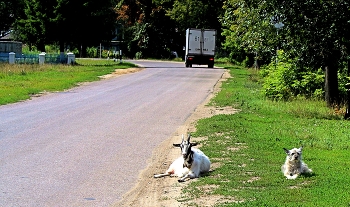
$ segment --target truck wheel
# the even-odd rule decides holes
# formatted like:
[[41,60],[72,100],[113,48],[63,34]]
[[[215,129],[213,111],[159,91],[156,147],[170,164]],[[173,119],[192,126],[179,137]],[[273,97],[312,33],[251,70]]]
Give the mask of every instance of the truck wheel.
[[186,63],[185,65],[188,69],[189,66],[190,65]]
[[189,67],[192,67],[192,64],[190,64]]
[[212,64],[208,64],[208,68],[213,68],[214,66],[214,64],[210,63]]

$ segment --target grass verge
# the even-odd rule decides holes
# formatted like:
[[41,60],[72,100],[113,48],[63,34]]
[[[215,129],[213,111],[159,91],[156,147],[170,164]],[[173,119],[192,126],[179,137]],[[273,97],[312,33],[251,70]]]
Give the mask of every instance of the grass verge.
[[[261,94],[261,86],[259,82],[259,77],[256,72],[233,66],[228,67],[232,77],[223,83],[221,91],[212,99],[210,104],[221,107],[228,106],[241,109],[240,113],[229,115],[217,115],[210,118],[202,119],[197,123],[197,131],[193,133],[193,137],[204,137],[202,149],[217,167],[207,175],[190,184],[184,191],[187,197],[193,201],[188,202],[190,206],[199,206],[196,200],[209,197],[218,198],[215,206],[350,206],[350,187],[348,183],[350,175],[350,154],[349,150],[350,144],[350,122],[344,120],[327,107],[322,101],[298,100],[291,102],[273,102],[265,99]],[[303,159],[314,172],[313,174],[299,177],[295,180],[286,180],[281,171],[281,166],[285,160],[284,147],[289,149],[304,145]]]
[[116,69],[124,69],[137,66],[133,65],[135,64],[114,62],[113,60],[87,59],[76,59],[77,65],[65,65],[59,64],[55,65],[47,64],[42,65],[34,64],[30,65],[26,64],[16,64],[12,65],[8,64],[0,64],[0,105],[12,103],[28,99],[32,96],[44,92],[48,92],[61,91],[75,86],[79,83],[99,80],[99,76],[111,73]]

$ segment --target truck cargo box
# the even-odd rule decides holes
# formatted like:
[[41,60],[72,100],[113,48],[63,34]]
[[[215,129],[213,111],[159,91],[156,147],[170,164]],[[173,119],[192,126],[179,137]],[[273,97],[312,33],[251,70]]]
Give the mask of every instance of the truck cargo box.
[[212,29],[196,29],[190,28],[186,30],[186,38],[185,59],[185,63],[186,67],[192,67],[192,64],[205,65],[209,65],[207,66],[211,68],[214,66],[214,62],[216,37],[216,30]]

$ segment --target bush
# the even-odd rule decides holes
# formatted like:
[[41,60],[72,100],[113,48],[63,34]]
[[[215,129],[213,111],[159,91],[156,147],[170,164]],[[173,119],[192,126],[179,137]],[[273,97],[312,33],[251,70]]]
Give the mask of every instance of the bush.
[[86,50],[86,54],[88,58],[93,58],[97,57],[97,48],[95,47],[88,47]]
[[338,78],[339,90],[340,100],[341,100],[345,103],[349,100],[346,100],[347,96],[347,89],[345,89],[349,86],[347,86],[350,82],[350,78],[347,73],[348,73],[348,63],[346,62],[342,62],[339,66],[338,74]]
[[262,69],[261,74],[264,78],[263,89],[265,96],[271,99],[276,100],[288,100],[296,96],[303,96],[309,98],[322,98],[324,93],[323,85],[324,83],[324,72],[320,69],[314,71],[309,68],[305,68],[297,67],[294,60],[289,60],[284,56],[283,51],[279,51],[277,65],[274,61]]
[[136,52],[135,57],[137,59],[141,59],[143,57],[142,52]]

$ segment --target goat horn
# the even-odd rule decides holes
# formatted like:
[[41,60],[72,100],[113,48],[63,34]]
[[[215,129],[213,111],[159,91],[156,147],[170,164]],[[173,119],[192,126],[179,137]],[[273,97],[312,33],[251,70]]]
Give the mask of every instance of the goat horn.
[[190,142],[191,134],[188,135],[188,140],[186,141]]
[[182,134],[182,143],[184,140],[184,134]]

